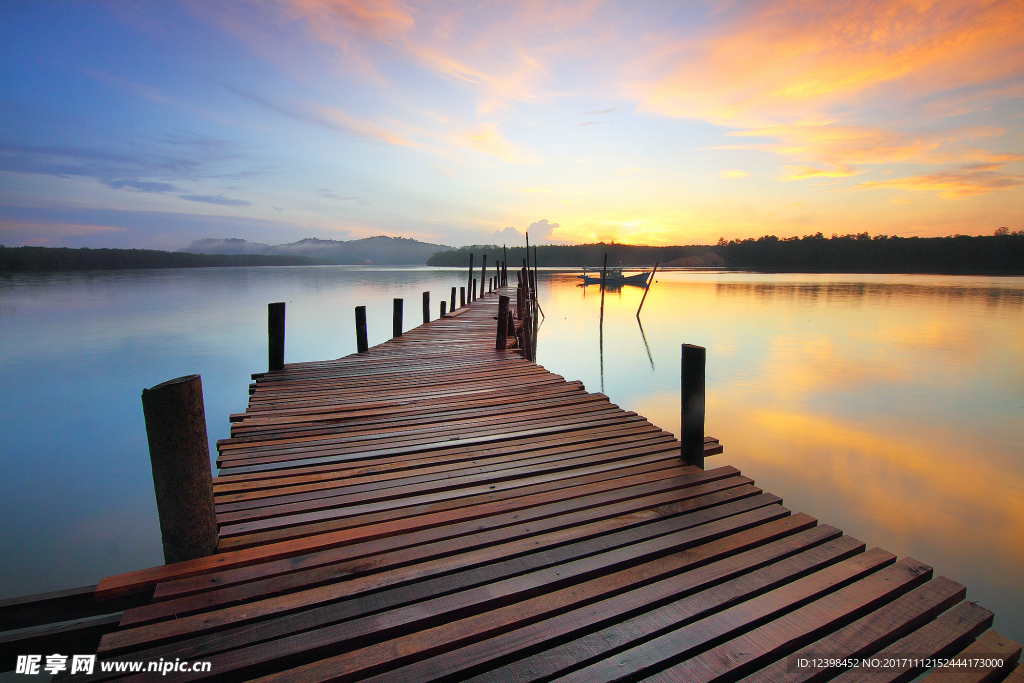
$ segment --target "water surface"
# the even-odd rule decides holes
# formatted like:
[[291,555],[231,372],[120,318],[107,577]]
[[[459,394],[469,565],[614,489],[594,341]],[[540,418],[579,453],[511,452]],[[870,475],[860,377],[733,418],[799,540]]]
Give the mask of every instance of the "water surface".
[[[915,557],[968,587],[968,597],[997,612],[996,629],[1024,643],[1024,444],[1024,278],[875,275],[780,275],[683,271],[659,272],[637,324],[641,288],[629,287],[606,293],[602,328],[598,287],[579,288],[573,273],[541,272],[540,294],[545,316],[539,333],[538,362],[679,434],[679,344],[692,343],[707,347],[707,433],[721,438],[726,450],[707,465],[732,464],[796,509],[899,555]],[[286,362],[328,359],[355,352],[353,307],[367,305],[371,345],[391,336],[391,298],[404,297],[406,330],[421,321],[421,291],[431,291],[433,318],[453,285],[464,285],[464,270],[426,268],[298,267],[99,272],[0,276],[0,368],[3,445],[0,454],[0,598],[93,583],[104,576],[163,563],[140,399],[141,389],[180,375],[201,373],[211,442],[228,436],[228,414],[245,410],[250,373],[266,369],[266,303],[287,301]]]

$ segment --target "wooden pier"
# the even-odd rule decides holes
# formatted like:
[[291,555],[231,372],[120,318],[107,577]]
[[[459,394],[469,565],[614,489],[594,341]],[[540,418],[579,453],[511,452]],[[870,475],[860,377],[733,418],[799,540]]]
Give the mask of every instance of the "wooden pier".
[[[895,557],[784,505],[728,464],[703,470],[680,463],[680,443],[672,434],[510,351],[495,351],[497,295],[491,295],[362,353],[332,361],[290,364],[257,378],[246,413],[232,416],[231,438],[221,441],[214,490],[220,542],[213,556],[106,578],[95,588],[96,601],[131,601],[98,646],[99,661],[207,661],[210,672],[168,673],[162,680],[361,681],[580,681],[908,681],[925,669],[916,661],[966,651],[976,657],[1004,659],[1003,667],[946,667],[935,680],[1024,681],[1024,667],[1014,670],[1021,647],[991,631],[993,613],[967,600],[965,588],[914,559]],[[823,666],[819,660],[876,657],[890,664],[871,671]],[[100,673],[84,679],[153,680],[154,674]],[[705,455],[722,452],[717,440],[707,438]]]

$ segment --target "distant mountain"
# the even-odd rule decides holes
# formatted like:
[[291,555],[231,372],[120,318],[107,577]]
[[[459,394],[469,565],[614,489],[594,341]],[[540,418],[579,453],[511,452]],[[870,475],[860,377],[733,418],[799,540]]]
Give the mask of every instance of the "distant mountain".
[[363,264],[386,265],[423,265],[435,253],[453,249],[448,246],[420,242],[413,239],[377,236],[358,240],[344,241],[307,238],[291,244],[271,245],[251,242],[238,238],[197,240],[179,251],[198,254],[240,254],[301,256],[322,259],[333,264],[344,265]]

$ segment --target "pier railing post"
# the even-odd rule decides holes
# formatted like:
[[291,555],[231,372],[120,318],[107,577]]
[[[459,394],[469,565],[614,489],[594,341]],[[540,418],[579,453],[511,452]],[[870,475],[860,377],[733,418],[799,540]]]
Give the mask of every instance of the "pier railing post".
[[681,457],[687,464],[704,468],[705,379],[706,349],[702,347],[683,343],[681,366]]
[[456,295],[456,289],[457,289],[454,285],[451,289],[450,311],[453,312],[455,311]]
[[403,299],[395,298],[393,301],[393,337],[402,337],[403,317]]
[[534,361],[533,352],[532,325],[532,318],[529,312],[524,315],[521,329],[521,337],[523,353],[524,358],[531,361]]
[[357,353],[365,353],[368,349],[368,344],[366,314],[366,310],[365,306],[357,306],[355,309],[355,319],[357,342]]
[[268,369],[272,371],[283,369],[285,344],[285,302],[268,303]]
[[477,280],[475,277],[472,281],[472,297],[471,301],[476,301],[477,297]]
[[466,305],[466,289],[464,286],[460,286],[459,291],[459,307],[461,308]]
[[164,382],[141,392],[165,562],[169,564],[211,555],[217,550],[218,534],[212,484],[210,457],[200,375],[189,375]]
[[505,350],[507,347],[507,334],[509,310],[509,297],[505,295],[499,295],[497,319],[496,334],[496,350]]
[[430,322],[430,314],[429,310],[430,302],[430,295],[429,291],[422,293],[422,300],[423,322],[425,324]]

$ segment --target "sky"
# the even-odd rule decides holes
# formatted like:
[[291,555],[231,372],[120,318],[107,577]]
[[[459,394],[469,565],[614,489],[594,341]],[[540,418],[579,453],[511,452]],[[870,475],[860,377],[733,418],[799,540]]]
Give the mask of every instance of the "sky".
[[277,245],[309,237],[346,240],[384,234],[449,245],[519,243],[528,229],[532,243],[706,244],[750,237],[864,232],[906,236],[976,235],[1024,228],[1024,8],[1020,0],[765,2],[594,2],[424,2],[329,0],[66,2],[4,1],[0,12],[0,244],[178,249],[197,239],[234,237]]

